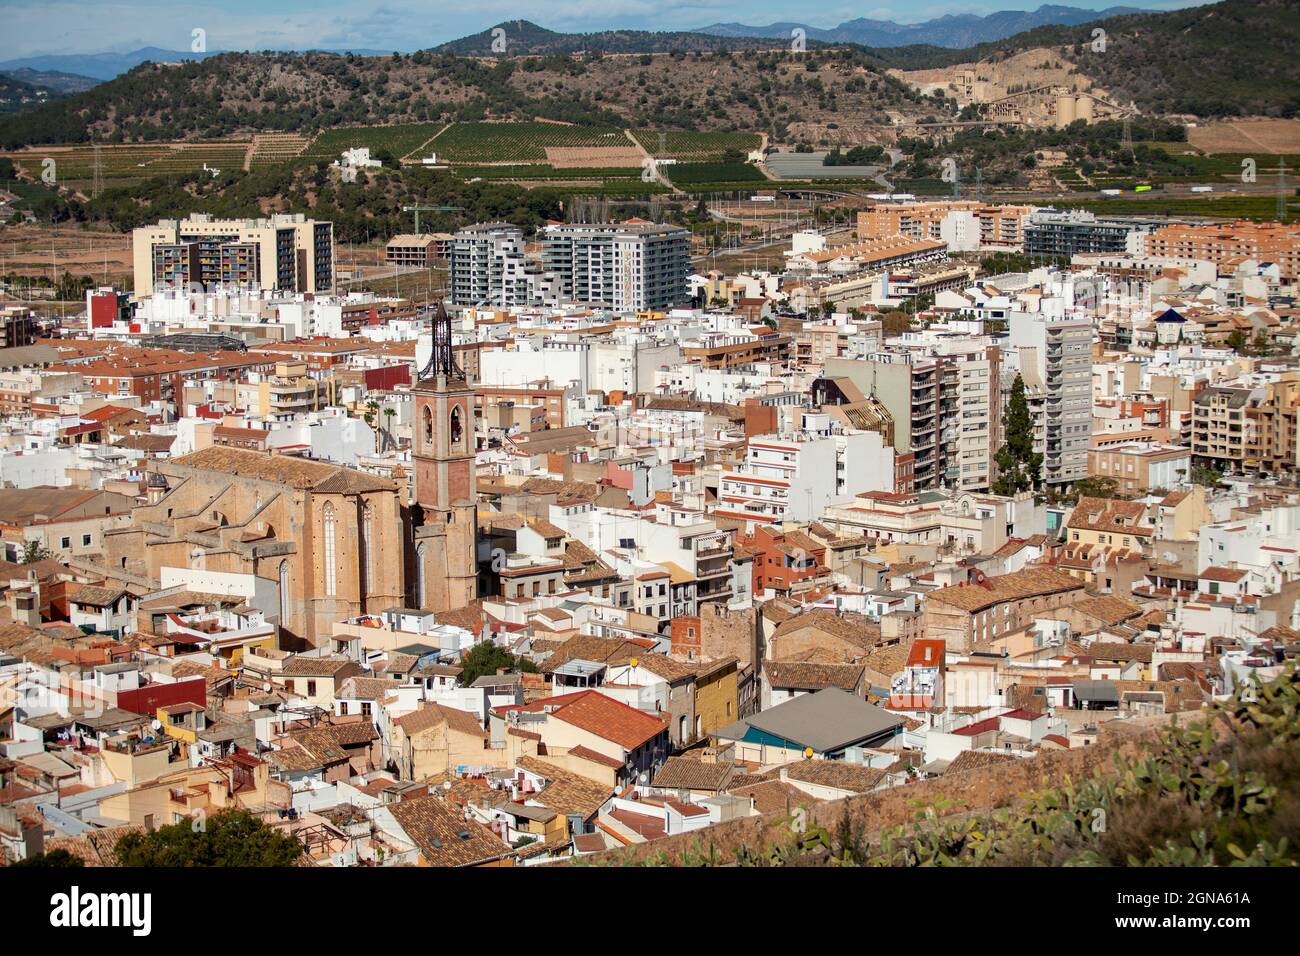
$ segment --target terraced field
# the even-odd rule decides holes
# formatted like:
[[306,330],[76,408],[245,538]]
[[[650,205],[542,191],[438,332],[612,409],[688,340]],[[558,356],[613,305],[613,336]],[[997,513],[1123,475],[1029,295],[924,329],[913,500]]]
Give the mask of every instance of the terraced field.
[[720,158],[729,150],[738,150],[745,153],[759,148],[763,139],[759,134],[740,132],[706,132],[663,130],[634,130],[633,135],[646,151],[657,158],[671,158],[687,161],[704,161]]
[[348,149],[367,146],[373,153],[383,149],[399,159],[418,150],[443,128],[443,124],[433,123],[388,126],[344,127],[322,131],[302,154],[307,159],[338,159],[341,153]]
[[288,162],[301,155],[310,144],[310,140],[301,134],[293,133],[260,133],[253,136],[254,143],[250,166],[254,168],[262,168]]
[[571,148],[623,147],[629,145],[623,131],[612,127],[577,126],[537,122],[519,123],[459,123],[452,126],[439,136],[434,147],[439,159],[455,164],[493,164],[545,163],[547,159],[546,148]]
[[[249,142],[232,140],[207,143],[184,143],[137,146],[104,145],[100,149],[101,175],[106,185],[121,185],[154,176],[199,171],[205,165],[225,171],[241,169]],[[53,147],[4,154],[34,177],[40,175],[44,158],[55,160],[55,171],[58,181],[65,183],[91,182],[94,176],[95,153],[92,146]]]

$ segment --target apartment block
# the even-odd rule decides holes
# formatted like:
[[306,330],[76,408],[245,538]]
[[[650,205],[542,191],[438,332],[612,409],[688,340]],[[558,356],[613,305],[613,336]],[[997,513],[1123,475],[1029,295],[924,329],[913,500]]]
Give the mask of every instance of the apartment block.
[[[866,361],[854,359],[831,359],[826,362],[827,377],[846,377],[865,395],[872,396],[885,406],[894,420],[894,449],[898,454],[910,453],[914,455],[914,488],[920,491],[940,487],[946,474],[944,432],[941,417],[941,397],[946,360],[905,351],[884,351],[875,353]],[[958,379],[948,379],[949,395],[958,385]]]
[[[892,489],[895,482],[894,454],[877,431],[834,435],[805,433],[787,439],[777,435],[760,435],[749,441],[744,462],[734,469],[722,471],[716,515],[745,520],[754,524],[779,527],[785,521],[816,521],[828,506],[865,491]],[[829,416],[809,416],[829,420]]]
[[1087,476],[1091,429],[1091,353],[1092,327],[1087,319],[1056,318],[1042,313],[1011,313],[1010,324],[1010,346],[1018,352],[1020,370],[1035,427],[1035,450],[1043,455],[1042,478],[1048,485],[1067,484]]
[[1159,225],[1159,221],[1100,217],[1084,210],[1067,210],[1042,209],[1034,212],[1026,218],[1024,225],[1024,250],[1026,254],[1061,257],[1069,257],[1084,253],[1121,253],[1140,254],[1143,250],[1143,237]]
[[1137,496],[1159,488],[1170,490],[1180,489],[1189,481],[1191,472],[1191,450],[1186,447],[1151,441],[1139,440],[1093,448],[1088,453],[1088,472],[1090,477],[1114,480],[1117,493],[1127,496]]
[[1294,282],[1300,275],[1300,226],[1275,222],[1263,223],[1239,221],[1231,224],[1170,224],[1156,229],[1145,236],[1145,251],[1152,256],[1172,257],[1211,261],[1220,266],[1235,260],[1252,259],[1277,263],[1282,280]]
[[458,305],[491,305],[502,308],[533,305],[556,305],[562,301],[563,290],[555,276],[544,275],[537,264],[526,259],[523,235],[519,228],[507,223],[484,223],[466,227],[453,235],[448,250],[452,302]]
[[1295,472],[1297,468],[1297,411],[1300,404],[1300,375],[1289,373],[1284,379],[1259,385],[1221,385],[1204,389],[1194,399],[1192,409],[1192,452],[1198,463],[1235,471]]
[[689,232],[683,228],[638,221],[620,223],[551,225],[545,229],[542,238],[542,269],[559,277],[564,301],[608,306],[615,309],[636,310],[665,308],[687,302],[689,298]]
[[969,231],[977,241],[975,248],[1019,250],[1024,242],[1023,222],[1035,207],[1027,206],[986,204],[967,200],[908,203],[875,203],[857,214],[857,235],[861,240],[904,235],[913,238],[943,239],[954,249],[965,246],[958,233]]
[[152,295],[156,289],[191,286],[236,285],[291,292],[326,293],[334,290],[333,223],[307,219],[302,214],[274,216],[266,219],[215,219],[201,213],[182,220],[165,220],[133,230],[134,291],[138,297]]

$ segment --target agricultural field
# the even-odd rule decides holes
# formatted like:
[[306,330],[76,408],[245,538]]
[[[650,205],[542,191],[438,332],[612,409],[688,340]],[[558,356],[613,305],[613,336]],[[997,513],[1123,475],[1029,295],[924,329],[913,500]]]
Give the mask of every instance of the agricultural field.
[[683,187],[699,184],[712,183],[761,183],[770,181],[754,166],[744,163],[683,163],[660,168],[674,184]]
[[564,182],[574,180],[605,179],[640,179],[641,167],[570,167],[562,168],[541,164],[511,164],[513,165],[457,166],[455,171],[457,175],[465,179],[477,178],[495,180],[527,180]]
[[604,147],[627,148],[630,144],[621,130],[611,127],[579,126],[538,122],[508,123],[480,123],[456,123],[440,135],[433,147],[440,160],[455,164],[514,164],[547,161],[547,148],[588,149]]
[[[225,141],[182,143],[135,146],[103,145],[100,149],[101,174],[105,186],[128,185],[149,177],[200,171],[204,165],[226,171],[241,169],[249,145],[248,141]],[[18,164],[26,175],[34,179],[40,177],[46,157],[54,160],[57,181],[64,184],[87,185],[93,181],[95,157],[93,146],[49,147],[2,154]]]
[[761,134],[741,132],[718,132],[634,130],[633,134],[637,141],[647,152],[658,158],[670,158],[686,161],[698,162],[721,158],[728,150],[738,150],[744,153],[758,149],[762,142]]
[[1263,119],[1259,120],[1232,120],[1213,122],[1188,128],[1188,140],[1192,145],[1207,153],[1230,153],[1255,152],[1281,154],[1300,154],[1300,119]]
[[360,147],[368,147],[372,153],[386,151],[400,159],[418,150],[444,128],[441,123],[423,123],[386,126],[369,126],[343,127],[321,131],[302,154],[303,158],[337,160],[345,150]]
[[148,176],[190,172],[205,167],[218,169],[224,172],[241,169],[249,147],[247,141],[209,144],[184,144],[146,163],[141,171]]
[[[1151,215],[1194,216],[1234,219],[1273,220],[1276,215],[1276,197],[1268,195],[1211,196],[1206,198],[1174,197],[1161,198],[1147,193],[1141,198],[1061,200],[1053,203],[1054,207],[1085,209],[1099,214],[1141,216]],[[1300,199],[1293,195],[1287,198],[1288,220],[1293,221],[1300,213]]]
[[310,140],[301,134],[293,133],[260,133],[254,135],[252,154],[250,164],[251,168],[263,168],[289,162],[301,155],[310,144]]

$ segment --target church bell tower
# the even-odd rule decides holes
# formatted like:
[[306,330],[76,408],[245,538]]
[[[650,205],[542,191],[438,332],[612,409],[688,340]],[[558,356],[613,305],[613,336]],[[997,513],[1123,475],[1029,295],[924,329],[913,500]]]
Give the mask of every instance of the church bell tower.
[[416,602],[426,609],[449,610],[464,606],[477,595],[477,514],[473,386],[455,361],[452,344],[451,321],[441,302],[432,315],[433,351],[413,390],[415,405],[413,456],[415,501],[423,516],[415,530],[416,558]]

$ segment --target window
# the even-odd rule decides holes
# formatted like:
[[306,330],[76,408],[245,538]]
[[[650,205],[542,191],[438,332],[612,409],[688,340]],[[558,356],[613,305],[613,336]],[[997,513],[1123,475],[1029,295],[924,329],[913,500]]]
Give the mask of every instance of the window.
[[71,540],[70,537],[62,537],[60,540],[60,547],[64,549],[70,548],[71,544]]
[[307,680],[307,696],[314,696],[316,693],[316,681],[312,680]]
[[433,421],[432,410],[426,405],[423,410],[423,421],[424,439],[426,448],[432,446],[433,440]]
[[462,421],[461,410],[459,405],[454,405],[451,410],[449,424],[449,437],[450,445],[454,448],[459,448],[462,441],[463,428]]
[[336,555],[335,546],[336,524],[335,510],[332,503],[327,502],[324,507],[323,515],[324,533],[324,554],[325,592],[328,597],[336,594],[337,580]]
[[426,546],[422,543],[416,550],[416,606],[423,609],[426,605],[426,583],[425,566]]
[[89,534],[83,534],[81,541],[83,547],[89,547],[92,542],[92,536]]
[[363,516],[362,539],[363,579],[366,595],[369,596],[373,588],[374,577],[373,534],[374,515],[372,505],[366,504]]
[[279,602],[280,626],[284,627],[289,617],[289,564],[287,560],[281,562],[279,566]]

